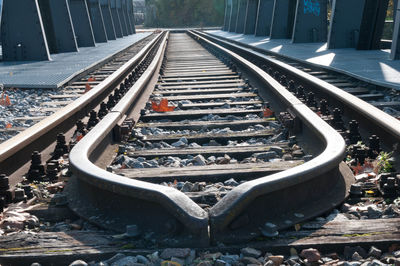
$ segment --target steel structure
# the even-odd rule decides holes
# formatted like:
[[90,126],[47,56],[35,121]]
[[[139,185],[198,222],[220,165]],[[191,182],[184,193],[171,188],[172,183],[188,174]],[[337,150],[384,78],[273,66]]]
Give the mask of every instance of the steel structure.
[[[343,48],[355,48],[361,50],[381,49],[381,40],[387,12],[389,0],[292,0],[227,0],[223,30],[231,32],[250,34],[257,36],[268,36],[272,39],[291,39],[293,43],[327,42],[328,49]],[[399,33],[400,29],[398,1],[394,1],[394,29],[391,55],[391,59],[400,59]],[[327,10],[329,4],[333,5],[330,20],[329,26]]]
[[50,53],[79,52],[78,47],[93,47],[98,43],[102,43],[135,33],[134,13],[132,0],[3,0],[3,4],[1,20],[1,38],[4,61],[26,61],[51,60]]

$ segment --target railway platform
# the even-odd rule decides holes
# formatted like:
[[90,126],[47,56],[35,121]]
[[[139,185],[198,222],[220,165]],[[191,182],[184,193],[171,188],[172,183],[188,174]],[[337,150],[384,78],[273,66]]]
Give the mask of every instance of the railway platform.
[[271,39],[265,36],[258,36],[258,37],[219,30],[210,30],[206,32],[215,36],[221,37],[282,55],[292,59],[298,59],[329,69],[344,73],[374,84],[382,86],[389,87],[400,90],[400,60],[389,60],[390,49],[385,50],[357,50],[353,48],[327,49],[327,43],[292,43],[290,39]]
[[52,61],[24,61],[0,62],[0,83],[6,87],[27,88],[39,88],[52,89],[60,87],[69,81],[74,77],[87,70],[117,53],[127,48],[145,38],[151,34],[150,31],[127,36],[105,43],[97,43],[95,47],[80,47],[78,52],[73,52],[54,54],[51,55]]

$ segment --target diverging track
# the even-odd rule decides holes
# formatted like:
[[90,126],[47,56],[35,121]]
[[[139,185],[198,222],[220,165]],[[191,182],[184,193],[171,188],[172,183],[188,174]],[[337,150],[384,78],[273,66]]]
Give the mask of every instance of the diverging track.
[[[280,230],[325,212],[343,201],[352,181],[352,173],[342,161],[345,155],[345,142],[341,136],[317,115],[270,76],[257,66],[238,55],[208,41],[196,33],[190,33],[194,39],[185,34],[172,34],[163,40],[153,61],[146,71],[121,100],[70,152],[70,163],[73,174],[68,187],[70,205],[77,213],[102,226],[124,232],[128,226],[130,235],[157,240],[161,244],[172,246],[204,246],[218,242],[228,243],[273,236]],[[115,150],[116,142],[119,147],[118,155],[108,172],[100,167],[112,162],[103,150]],[[160,112],[162,98],[175,106],[175,110],[168,112]],[[142,111],[139,123],[137,109],[147,101],[146,96],[155,87],[151,99]],[[252,73],[250,82],[243,78],[239,71]],[[234,59],[238,67],[228,64]],[[275,112],[277,121],[271,113],[271,109]]]

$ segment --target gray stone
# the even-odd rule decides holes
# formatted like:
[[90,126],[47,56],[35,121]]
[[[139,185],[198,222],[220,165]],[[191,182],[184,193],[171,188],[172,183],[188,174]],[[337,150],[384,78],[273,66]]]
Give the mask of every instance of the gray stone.
[[305,249],[301,251],[300,256],[309,261],[307,262],[316,262],[320,260],[321,258],[321,256],[318,250],[311,248],[307,249]]
[[363,259],[364,258],[357,253],[359,252],[354,252],[352,256],[352,260],[354,261],[358,261]]
[[369,263],[369,266],[385,266],[388,264],[385,264],[380,261],[376,259],[373,260],[373,261]]
[[259,160],[264,160],[264,161],[276,158],[277,157],[277,153],[274,151],[267,151],[269,152],[257,153],[253,154],[253,157],[257,157],[255,158]]
[[[346,261],[342,263],[341,266],[359,266],[363,263],[357,261],[353,261],[349,262]],[[339,266],[339,263],[338,264]]]
[[187,144],[180,140],[179,141],[172,143],[171,146],[175,147],[179,147],[177,148],[181,147],[185,147]]
[[231,160],[231,157],[229,155],[225,154],[224,157],[218,157],[216,161],[217,164],[229,164]]
[[215,156],[211,156],[207,158],[207,161],[211,163],[215,163],[216,159],[216,157]]
[[148,162],[143,162],[142,164],[144,168],[157,168],[159,167],[157,163],[157,165],[153,163],[150,163],[150,161]]
[[246,248],[241,249],[241,253],[242,253],[244,257],[251,257],[256,258],[260,257],[262,253],[258,250],[250,247],[246,247]]
[[304,156],[304,152],[301,150],[296,150],[292,152],[292,156],[295,158],[302,158]]
[[189,143],[189,147],[198,148],[202,146],[194,142],[190,144]]
[[[268,260],[264,265],[265,266],[275,266],[275,264],[272,260]],[[288,263],[291,265],[294,265],[296,263],[292,264]]]
[[191,250],[189,255],[190,256],[186,257],[185,261],[186,265],[192,265],[193,262],[196,258],[196,252],[195,250]]
[[277,226],[275,224],[266,222],[268,223],[265,223],[263,228],[260,228],[262,235],[266,237],[274,237],[279,235],[279,232],[277,230]]
[[224,266],[228,265],[228,263],[220,259],[218,259],[214,262],[214,266]]
[[186,144],[187,146],[188,142],[188,141],[186,137],[181,137],[179,141],[180,141]]
[[194,186],[191,182],[186,181],[183,186],[181,190],[181,192],[191,192]]
[[112,266],[136,266],[137,261],[136,257],[130,256],[128,256],[116,261],[115,262],[110,265]]
[[160,254],[160,258],[165,259],[169,259],[172,257],[185,258],[189,256],[191,251],[189,248],[167,248],[163,250],[164,251]]
[[208,146],[221,146],[221,144],[216,141],[212,139],[212,141],[211,139],[207,145]]
[[159,255],[158,251],[157,251],[153,253],[148,255],[147,256],[153,265],[159,265],[161,261],[159,257]]
[[239,256],[237,255],[223,255],[219,258],[222,260],[230,264],[234,264],[235,263],[239,260]]
[[139,263],[145,264],[149,264],[150,262],[147,258],[141,255],[137,255],[136,258]]
[[381,257],[382,253],[382,251],[373,246],[372,246],[369,251],[368,253],[368,257],[374,257],[378,259]]
[[365,258],[367,255],[366,251],[361,247],[359,246],[353,247],[345,246],[344,251],[344,256],[346,260],[351,260],[352,256],[355,253],[353,252],[357,252],[361,257]]
[[282,157],[282,158],[284,161],[288,161],[293,160],[293,158],[291,154],[284,154]]
[[181,265],[184,265],[185,264],[185,260],[180,258],[174,257],[173,257],[169,260],[175,262]]
[[213,263],[211,261],[205,260],[207,261],[202,261],[197,264],[197,266],[213,266]]
[[203,166],[207,165],[206,164],[206,161],[204,157],[202,155],[198,155],[193,158],[193,159],[196,165]]
[[224,185],[229,186],[233,186],[235,187],[239,185],[239,183],[235,180],[232,178],[230,179],[225,181],[224,184]]
[[371,219],[377,219],[381,217],[382,215],[382,210],[378,207],[375,205],[370,205],[367,210],[368,212],[368,217]]
[[244,257],[240,259],[241,262],[248,265],[248,264],[261,265],[263,264],[255,258],[253,257]]
[[143,163],[140,162],[135,160],[130,160],[126,162],[126,165],[130,168],[144,168]]
[[213,261],[220,258],[222,255],[222,253],[218,252],[214,253],[209,253],[203,254],[202,258],[206,260],[211,260]]
[[390,206],[389,204],[385,210],[384,210],[383,214],[386,215],[394,217],[392,216],[398,216],[400,215],[400,211],[394,204],[390,204]]
[[85,261],[81,260],[77,260],[73,262],[68,266],[86,266],[88,265]]
[[275,152],[281,157],[283,155],[284,149],[278,146],[272,146],[271,148],[270,146],[270,151],[274,151]]

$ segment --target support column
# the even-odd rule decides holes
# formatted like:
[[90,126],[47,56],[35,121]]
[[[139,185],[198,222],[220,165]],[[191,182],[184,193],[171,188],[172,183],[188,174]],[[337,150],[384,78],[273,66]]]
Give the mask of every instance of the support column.
[[68,2],[67,0],[39,0],[39,5],[42,17],[42,20],[50,53],[76,52],[78,51],[78,47],[73,26],[70,12]]
[[260,0],[259,2],[256,23],[255,36],[270,36],[271,27],[272,19],[274,4],[274,0]]
[[327,30],[328,32],[327,23],[327,8],[328,4],[327,0],[297,0],[296,14],[295,19],[293,32],[292,37],[292,42],[295,43],[327,42]]
[[235,32],[240,33],[244,33],[245,19],[246,16],[247,0],[239,0],[239,4],[237,17],[236,26]]
[[271,29],[271,33],[270,35],[271,39],[284,39],[291,38],[292,36],[296,6],[296,0],[275,0],[274,5],[273,15]]
[[106,42],[108,41],[106,31],[102,14],[99,0],[89,0],[89,11],[94,34],[95,40],[98,43]]
[[225,2],[225,11],[224,22],[223,31],[228,31],[229,29],[229,25],[231,10],[232,4],[232,0],[225,0],[226,4]]
[[100,5],[102,13],[104,23],[108,40],[116,40],[116,36],[113,19],[112,18],[110,6],[110,0],[100,0]]
[[117,6],[117,0],[111,0],[111,5],[110,5],[112,16],[112,17],[114,24],[116,34],[117,38],[122,38],[123,36],[122,29],[122,25],[120,19],[120,17],[118,13]]
[[50,60],[50,54],[42,20],[37,0],[3,0],[1,23],[1,35],[3,59],[5,61],[17,61]]
[[353,48],[357,47],[360,31],[361,22],[363,15],[365,0],[333,0],[332,9],[331,19],[330,24],[330,29],[328,35],[328,49],[343,48]]
[[357,49],[362,50],[367,50],[380,49],[380,45],[386,18],[389,0],[366,0],[364,8],[363,17],[361,22],[359,39]]
[[258,5],[259,0],[247,0],[247,6],[245,22],[245,27],[244,34],[253,34],[255,33],[256,21],[257,17]]
[[122,8],[126,21],[128,33],[129,35],[133,34],[133,32],[131,24],[130,18],[128,14],[128,6],[127,4],[128,0],[122,0]]
[[400,0],[397,4],[396,12],[394,12],[394,18],[395,24],[393,34],[393,38],[392,42],[391,53],[390,58],[393,60],[399,60],[400,58]]
[[128,15],[130,19],[131,26],[133,34],[136,34],[135,22],[134,9],[133,2],[132,0],[128,0],[127,5],[128,11]]
[[229,27],[228,31],[230,32],[234,32],[236,30],[236,26],[238,11],[238,4],[239,0],[232,0],[232,7],[230,16]]
[[90,19],[89,14],[88,8],[86,0],[69,0],[70,9],[75,32],[77,41],[79,47],[91,47],[95,46],[95,41],[92,27]]
[[122,29],[122,32],[123,36],[128,36],[128,33],[126,21],[122,8],[122,0],[116,0],[116,3],[118,15],[119,16]]

